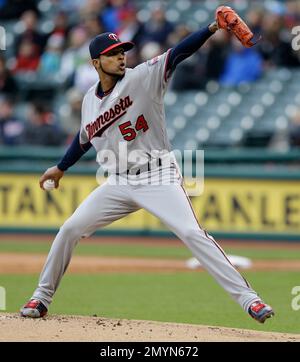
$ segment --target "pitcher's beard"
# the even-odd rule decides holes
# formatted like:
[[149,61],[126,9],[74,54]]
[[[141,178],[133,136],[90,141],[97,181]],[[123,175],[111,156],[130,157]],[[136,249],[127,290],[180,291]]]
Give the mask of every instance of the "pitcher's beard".
[[121,74],[111,73],[113,72],[108,72],[105,70],[104,69],[102,66],[101,61],[100,63],[100,67],[101,71],[107,75],[111,76],[112,77],[117,80],[123,78],[125,74],[125,71],[124,73],[120,75]]

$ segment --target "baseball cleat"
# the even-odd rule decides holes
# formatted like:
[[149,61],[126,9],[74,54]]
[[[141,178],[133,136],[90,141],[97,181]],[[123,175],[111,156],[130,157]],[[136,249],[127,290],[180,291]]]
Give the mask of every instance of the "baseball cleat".
[[36,318],[40,318],[44,317],[47,313],[48,310],[47,309],[41,301],[33,299],[34,300],[31,300],[21,308],[20,313],[22,317]]
[[262,301],[257,301],[253,303],[252,303],[249,308],[248,311],[251,317],[253,318],[260,323],[264,323],[266,319],[271,317],[274,316],[274,312],[271,306],[268,305],[263,303]]

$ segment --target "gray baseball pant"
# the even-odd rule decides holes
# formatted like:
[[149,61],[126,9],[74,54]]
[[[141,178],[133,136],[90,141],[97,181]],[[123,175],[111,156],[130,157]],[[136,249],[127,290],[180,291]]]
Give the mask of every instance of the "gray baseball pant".
[[230,262],[221,248],[216,242],[213,237],[200,227],[195,216],[188,197],[180,181],[169,185],[117,185],[112,185],[107,182],[95,189],[81,204],[67,221],[61,227],[53,243],[40,277],[38,287],[35,291],[32,298],[40,300],[48,308],[71,259],[73,249],[81,238],[91,235],[95,230],[105,226],[131,213],[143,208],[157,217],[184,242],[201,264],[246,312],[253,302],[260,299],[256,293]]

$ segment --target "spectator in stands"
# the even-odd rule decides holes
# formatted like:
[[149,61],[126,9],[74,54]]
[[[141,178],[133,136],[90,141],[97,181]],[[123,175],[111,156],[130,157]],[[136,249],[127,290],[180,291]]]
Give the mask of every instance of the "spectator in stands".
[[249,10],[246,15],[245,18],[246,21],[249,26],[254,34],[256,35],[258,34],[262,34],[262,27],[264,16],[264,10],[262,6],[258,7],[255,7]]
[[40,59],[36,45],[29,40],[24,39],[20,45],[19,52],[17,56],[15,66],[13,67],[13,71],[14,73],[25,72],[35,72],[37,69],[39,65]]
[[286,4],[286,11],[284,17],[284,21],[285,25],[288,29],[292,29],[295,26],[299,26],[300,22],[300,5],[299,1],[295,0],[291,0],[293,1],[287,1]]
[[210,38],[207,43],[207,52],[205,68],[205,72],[207,80],[213,79],[218,80],[223,72],[224,68],[225,62],[228,56],[230,47],[230,38],[228,37],[228,33],[224,32],[217,32],[214,37]]
[[292,38],[291,31],[284,26],[284,18],[283,14],[279,13],[266,13],[263,20],[263,27],[262,29],[263,33],[263,37],[257,46],[257,48],[263,56],[265,67],[283,66],[292,67],[299,66],[300,64],[299,60],[295,51],[293,51],[291,44]]
[[86,30],[82,27],[74,27],[70,32],[69,36],[67,49],[63,52],[61,62],[60,75],[63,79],[67,80],[70,85],[74,84],[73,83],[73,79],[75,70],[86,61],[86,55],[88,52],[88,41],[87,43],[88,38]]
[[20,50],[21,45],[26,41],[31,43],[35,45],[36,50],[39,55],[43,52],[46,40],[46,36],[42,35],[37,29],[37,14],[33,11],[30,10],[23,13],[21,17],[21,25],[23,28],[22,33],[16,38],[15,45],[15,53],[18,54]]
[[18,86],[13,77],[11,73],[6,66],[6,63],[5,58],[0,56],[0,94],[4,94],[14,96],[18,93]]
[[84,26],[89,38],[92,38],[104,32],[104,29],[102,24],[99,18],[96,14],[87,14],[89,15],[85,15],[83,19],[83,26]]
[[61,115],[60,120],[61,118],[61,124],[64,131],[68,136],[70,142],[78,132],[80,128],[81,120],[81,107],[83,99],[83,95],[80,91],[75,88],[70,88],[67,93],[67,102],[68,100],[67,108],[64,107],[64,111]]
[[101,13],[100,18],[106,31],[111,31],[109,32],[117,33],[118,29],[120,29],[121,21],[121,15],[120,17],[121,12],[130,8],[131,6],[130,2],[127,0],[109,0],[106,7]]
[[21,143],[21,135],[23,131],[24,126],[22,122],[15,117],[13,113],[13,103],[11,99],[7,98],[0,98],[0,144],[7,145],[15,145]]
[[174,29],[173,25],[166,20],[165,13],[162,7],[156,7],[153,11],[149,20],[144,24],[141,35],[141,42],[146,42],[153,41],[158,43],[162,45],[162,46],[166,46],[168,37]]
[[261,76],[262,72],[262,59],[259,53],[253,48],[245,48],[236,38],[231,37],[232,48],[225,62],[224,70],[220,78],[220,83],[226,86],[234,86],[238,85],[242,83],[247,83],[252,82],[256,80]]
[[42,54],[40,62],[39,71],[41,75],[51,76],[55,76],[59,71],[60,67],[64,37],[60,34],[54,34],[50,36],[47,42],[47,46],[45,52]]
[[[179,91],[183,91],[189,89],[196,89],[200,87],[200,83],[201,81],[196,74],[196,68],[198,60],[198,55],[195,53],[183,62],[178,65],[174,74],[171,80],[170,87],[174,90]],[[173,32],[169,34],[167,41],[168,48],[170,48],[177,44],[191,33],[191,29],[184,25],[180,24],[175,27]]]
[[103,9],[106,5],[107,1],[105,0],[85,0],[80,9],[81,14],[92,14],[99,15]]
[[71,13],[80,11],[81,8],[86,5],[86,0],[51,0],[52,4],[57,7],[60,11],[63,11],[70,14]]
[[[224,63],[228,50],[228,41],[225,32],[217,32],[214,38],[209,39],[197,52],[183,62],[179,64],[173,76],[170,86],[173,90],[180,91],[203,88],[209,79],[218,79],[223,71]],[[178,25],[168,38],[168,47],[172,47],[190,34],[191,30],[184,25]]]
[[[203,85],[203,80],[201,76],[197,71],[198,64],[201,68],[203,66],[203,62],[199,64],[199,57],[198,52],[195,53],[177,66],[176,71],[171,79],[170,88],[176,91],[182,91],[190,89],[200,89]],[[186,37],[191,33],[191,29],[186,26],[181,24],[176,26],[173,32],[169,36],[167,40],[168,47],[172,47]]]
[[87,41],[82,47],[87,49],[87,50],[83,52],[82,64],[78,65],[79,66],[75,69],[74,78],[74,85],[80,92],[85,93],[98,79],[97,73],[95,74],[94,68],[88,56],[88,45],[91,37],[92,38],[103,32],[103,26],[97,14],[89,14],[84,15],[83,24],[84,29],[87,35]]
[[138,21],[136,11],[134,8],[127,8],[120,11],[119,16],[120,24],[116,32],[121,40],[124,41],[133,41],[138,48],[140,44],[142,39],[142,26],[140,22]]
[[0,19],[8,20],[17,19],[26,11],[28,10],[32,10],[36,12],[37,13],[38,12],[37,7],[37,1],[35,0],[1,0],[0,5]]
[[42,103],[33,103],[31,107],[29,114],[29,121],[25,125],[24,131],[22,135],[23,143],[33,145],[52,146],[58,146],[63,144],[65,140],[65,135],[61,128],[56,124],[53,113],[47,109],[46,105]]
[[52,31],[48,34],[48,38],[52,35],[59,35],[65,40],[67,37],[70,30],[68,14],[66,12],[60,11],[55,15],[55,16],[53,20],[54,24],[54,27]]

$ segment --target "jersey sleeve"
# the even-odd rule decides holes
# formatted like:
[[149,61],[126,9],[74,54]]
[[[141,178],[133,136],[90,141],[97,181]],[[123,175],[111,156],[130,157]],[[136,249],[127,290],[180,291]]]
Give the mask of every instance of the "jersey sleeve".
[[167,65],[168,59],[170,55],[171,49],[161,55],[154,57],[154,58],[143,63],[138,66],[139,78],[141,83],[149,95],[154,101],[158,101],[159,103],[163,103],[163,97],[166,91],[168,82],[170,77],[167,70]]

